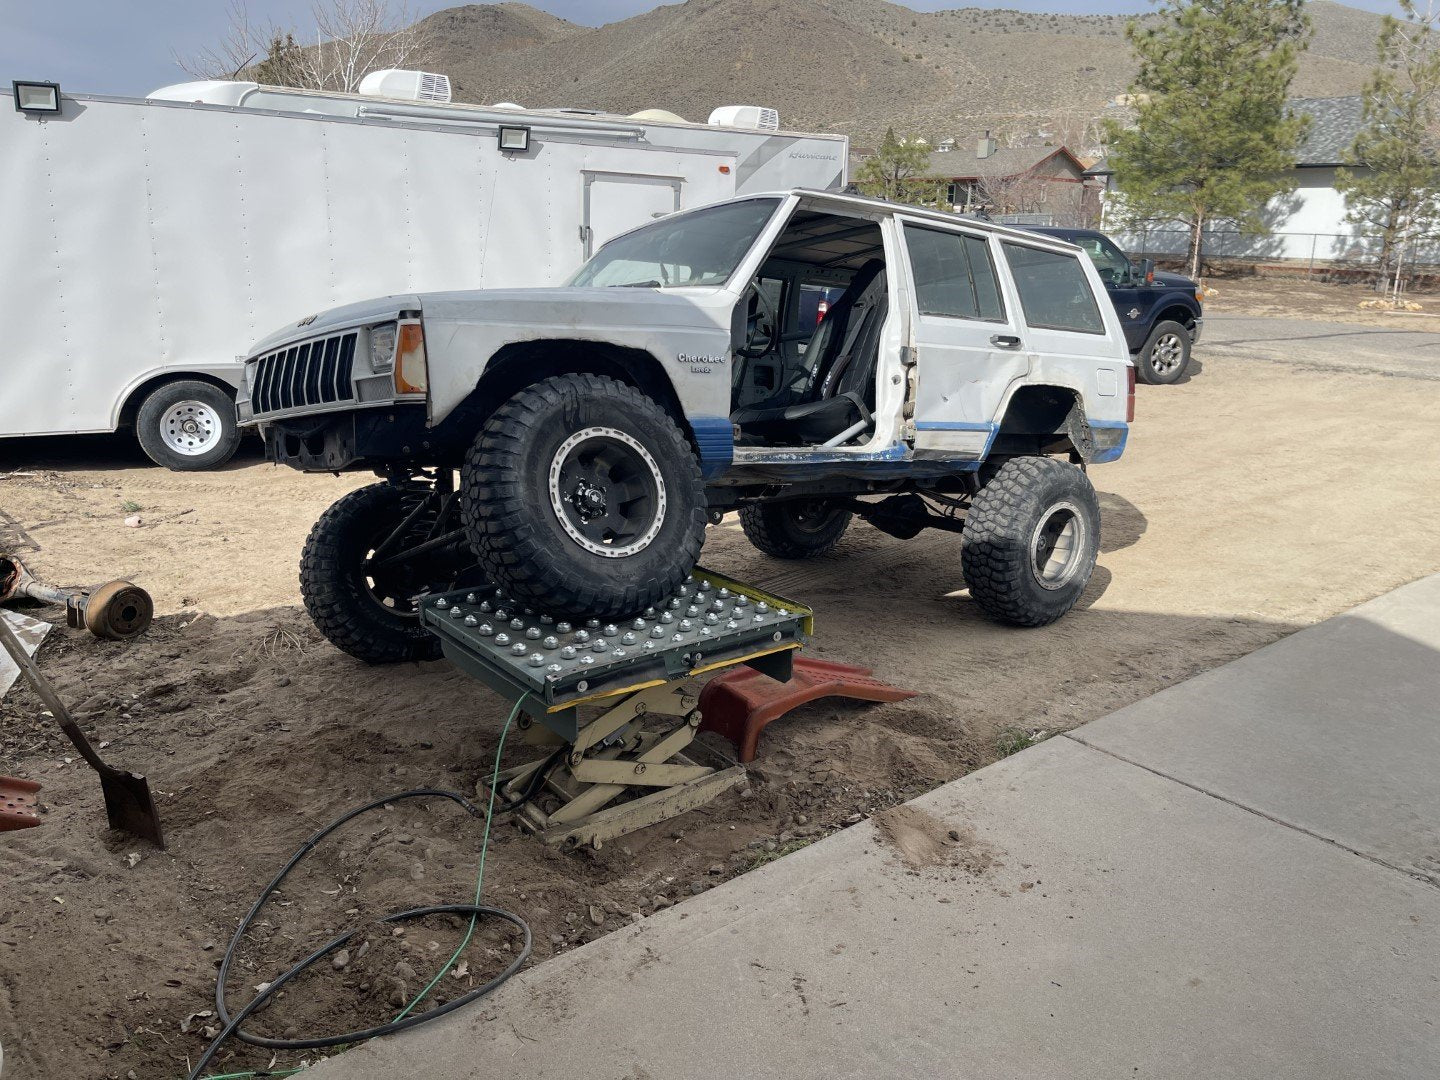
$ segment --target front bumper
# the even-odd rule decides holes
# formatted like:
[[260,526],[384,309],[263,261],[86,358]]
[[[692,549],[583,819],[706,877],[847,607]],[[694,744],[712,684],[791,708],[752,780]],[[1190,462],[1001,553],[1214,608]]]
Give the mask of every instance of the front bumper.
[[1194,321],[1193,327],[1191,331],[1191,341],[1192,345],[1200,343],[1204,321],[1203,317],[1197,317]]
[[427,427],[425,405],[413,404],[282,419],[260,424],[267,460],[306,472],[335,472],[353,469],[372,468],[402,462],[419,465],[432,463],[436,455],[433,432]]

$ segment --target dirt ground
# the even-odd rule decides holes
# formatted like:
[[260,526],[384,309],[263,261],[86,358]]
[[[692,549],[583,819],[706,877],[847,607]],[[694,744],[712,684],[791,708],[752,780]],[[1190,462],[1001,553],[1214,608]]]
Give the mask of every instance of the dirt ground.
[[[1024,632],[985,623],[963,589],[955,537],[935,532],[902,542],[857,524],[832,556],[814,563],[778,563],[749,548],[733,519],[713,528],[702,559],[709,566],[810,603],[818,613],[814,655],[866,664],[921,696],[892,706],[817,703],[768,728],[747,790],[597,851],[558,853],[506,826],[496,829],[486,869],[486,897],[531,922],[535,961],[595,937],[1054,732],[1076,726],[1440,567],[1440,390],[1425,381],[1297,370],[1214,357],[1185,385],[1140,389],[1139,414],[1125,458],[1093,471],[1104,511],[1104,553],[1081,607],[1050,628]],[[322,642],[299,607],[295,562],[309,525],[329,502],[369,477],[307,477],[246,460],[219,474],[177,475],[147,466],[119,439],[8,447],[0,475],[0,547],[17,548],[41,577],[71,583],[127,575],[153,592],[161,615],[150,634],[123,645],[58,628],[39,659],[113,760],[149,775],[170,842],[164,853],[107,833],[98,785],[20,686],[0,706],[0,770],[42,782],[45,824],[0,840],[0,1032],[8,1078],[181,1077],[208,1041],[217,960],[254,895],[305,837],[345,809],[398,790],[429,785],[469,792],[490,769],[505,708],[500,699],[443,663],[367,669]],[[338,1033],[386,1020],[445,963],[462,930],[440,919],[397,935],[371,921],[375,915],[472,896],[481,827],[450,802],[427,798],[367,815],[348,826],[287,884],[240,952],[230,985],[237,1003],[343,926],[362,927],[342,970],[325,961],[253,1020],[269,1036]],[[438,999],[451,999],[509,962],[518,946],[513,932],[488,926],[466,953],[468,973],[442,978]],[[213,1072],[267,1067],[271,1053],[231,1042]],[[898,830],[923,858],[924,832],[900,817]],[[519,744],[506,749],[507,765],[536,755]],[[142,527],[126,528],[127,504],[139,505]],[[293,1065],[306,1054],[277,1054],[276,1066]]]
[[1415,289],[1403,294],[1403,299],[1420,306],[1418,312],[1390,312],[1361,307],[1384,297],[1369,285],[1348,281],[1328,281],[1321,274],[1309,275],[1295,271],[1260,273],[1221,269],[1205,275],[1205,309],[1208,314],[1224,314],[1312,319],[1433,332],[1440,328],[1440,293],[1431,288]]

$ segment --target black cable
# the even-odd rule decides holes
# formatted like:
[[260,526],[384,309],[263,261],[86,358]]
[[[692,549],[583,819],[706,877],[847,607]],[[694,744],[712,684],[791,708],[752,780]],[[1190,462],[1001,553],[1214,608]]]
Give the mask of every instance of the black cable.
[[267,985],[232,1017],[227,1007],[225,987],[232,961],[239,945],[259,911],[293,869],[329,834],[363,813],[409,798],[438,797],[454,801],[473,817],[481,818],[485,815],[459,793],[440,789],[415,789],[377,799],[343,814],[308,838],[267,885],[238,926],[224,954],[217,973],[215,999],[217,1015],[223,1026],[191,1071],[187,1080],[197,1080],[223,1043],[233,1036],[248,1044],[273,1049],[296,1050],[323,1048],[367,1040],[413,1027],[453,1011],[493,991],[517,972],[531,954],[532,931],[521,917],[502,909],[476,904],[452,904],[416,908],[386,916],[378,921],[387,924],[438,914],[455,914],[497,918],[514,924],[523,933],[523,946],[513,963],[487,983],[451,1001],[422,1013],[359,1031],[329,1037],[309,1039],[274,1039],[245,1032],[240,1025],[275,993],[317,961],[349,943],[361,928],[351,929],[323,945]]

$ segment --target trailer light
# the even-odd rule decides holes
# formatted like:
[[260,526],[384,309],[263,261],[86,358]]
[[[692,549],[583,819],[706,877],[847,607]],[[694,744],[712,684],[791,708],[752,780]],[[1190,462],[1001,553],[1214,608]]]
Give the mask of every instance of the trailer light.
[[59,83],[47,82],[21,81],[15,80],[12,84],[16,110],[28,114],[42,115],[61,113]]
[[391,371],[394,365],[396,348],[397,328],[394,322],[370,328],[371,369],[377,374]]
[[1133,423],[1135,418],[1136,390],[1136,371],[1133,365],[1127,368],[1127,399],[1126,422]]
[[522,126],[501,126],[499,130],[498,139],[499,150],[507,152],[528,152],[530,137],[530,128]]
[[423,328],[419,321],[407,321],[399,324],[398,345],[395,356],[394,381],[397,394],[425,394],[428,388],[428,373]]

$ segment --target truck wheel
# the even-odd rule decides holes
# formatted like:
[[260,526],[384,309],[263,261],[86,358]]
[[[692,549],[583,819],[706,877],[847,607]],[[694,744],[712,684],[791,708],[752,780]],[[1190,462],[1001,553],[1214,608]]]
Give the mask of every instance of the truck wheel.
[[972,501],[962,535],[961,555],[962,571],[973,598],[991,619],[1016,626],[1035,627],[1053,623],[1073,607],[1088,583],[1097,558],[1100,528],[1099,502],[1087,475],[1077,467],[1049,457],[1017,457],[1006,461]]
[[[373,554],[430,493],[424,490],[379,483],[352,491],[330,506],[314,525],[303,549],[300,568],[300,584],[305,607],[318,629],[337,648],[369,664],[430,660],[441,656],[440,640],[422,626],[411,597],[450,588],[457,574],[439,552],[382,568],[369,565]],[[434,517],[423,515],[410,525],[411,536],[397,538],[391,549],[424,540]]]
[[1189,365],[1191,353],[1191,338],[1189,330],[1180,323],[1172,321],[1162,321],[1155,326],[1135,362],[1137,379],[1148,384],[1173,384],[1183,376]]
[[197,380],[183,380],[164,384],[150,393],[141,404],[136,417],[136,434],[143,451],[158,464],[175,471],[195,471],[216,468],[230,460],[238,447],[240,439],[233,394],[212,384]]
[[744,534],[758,550],[773,557],[785,559],[801,559],[823,555],[832,550],[846,530],[853,516],[850,511],[838,508],[822,499],[759,503],[745,506],[738,512]]
[[613,619],[656,604],[674,592],[693,568],[703,542],[706,516],[703,480],[694,452],[670,416],[641,391],[613,379],[587,373],[552,377],[518,392],[492,415],[474,441],[461,474],[461,508],[471,544],[491,578],[516,597],[548,613]]

